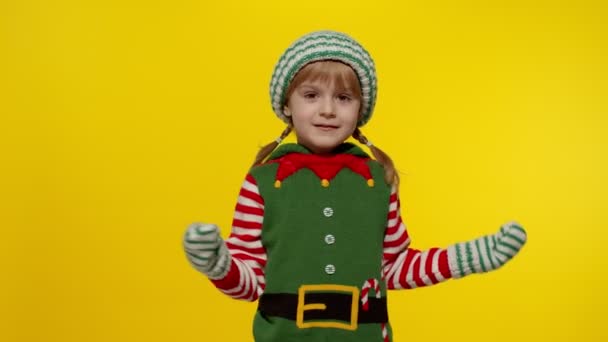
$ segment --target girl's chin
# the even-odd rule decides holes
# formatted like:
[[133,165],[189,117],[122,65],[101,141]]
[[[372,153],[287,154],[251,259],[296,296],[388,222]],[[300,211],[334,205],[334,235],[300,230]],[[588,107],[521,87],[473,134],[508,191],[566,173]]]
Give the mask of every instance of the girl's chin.
[[313,152],[319,154],[324,154],[332,152],[332,151],[342,143],[340,140],[339,142],[335,142],[322,144],[312,144],[308,145],[308,148]]

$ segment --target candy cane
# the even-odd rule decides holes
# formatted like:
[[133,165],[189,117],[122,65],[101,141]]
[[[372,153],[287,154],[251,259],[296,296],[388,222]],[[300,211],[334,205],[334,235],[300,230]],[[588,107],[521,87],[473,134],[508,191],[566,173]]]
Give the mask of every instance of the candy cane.
[[[366,280],[362,287],[361,294],[362,310],[369,311],[369,305],[368,298],[370,289],[373,288],[375,292],[376,298],[381,298],[381,293],[379,283],[374,277],[370,279]],[[381,324],[383,339],[384,342],[389,342],[388,332],[385,321]]]

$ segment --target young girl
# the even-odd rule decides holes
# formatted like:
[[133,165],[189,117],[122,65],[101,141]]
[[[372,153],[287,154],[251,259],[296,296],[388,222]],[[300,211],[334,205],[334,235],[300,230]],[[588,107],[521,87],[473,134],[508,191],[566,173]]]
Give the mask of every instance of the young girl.
[[[186,232],[184,244],[188,259],[195,268],[206,275],[220,291],[233,298],[258,302],[258,309],[254,318],[253,334],[256,342],[323,341],[392,341],[392,335],[387,313],[386,294],[388,289],[407,289],[436,284],[445,280],[497,269],[514,256],[525,243],[526,233],[517,223],[507,223],[495,234],[447,247],[421,251],[410,248],[410,238],[400,215],[397,174],[390,158],[366,139],[358,128],[368,122],[373,112],[377,89],[374,63],[366,50],[348,35],[331,31],[318,31],[301,37],[286,50],[276,65],[270,87],[273,110],[288,126],[278,139],[261,149],[240,190],[230,236],[226,242],[221,238],[218,227],[212,224],[193,223]],[[351,136],[369,147],[376,159],[371,159],[361,148],[345,141]],[[298,144],[279,144],[294,128]]]

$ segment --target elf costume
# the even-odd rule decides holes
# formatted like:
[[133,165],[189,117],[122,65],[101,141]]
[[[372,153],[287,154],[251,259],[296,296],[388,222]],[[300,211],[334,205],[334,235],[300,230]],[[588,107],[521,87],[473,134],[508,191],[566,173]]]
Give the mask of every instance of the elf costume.
[[[184,241],[188,259],[195,268],[207,275],[219,290],[231,297],[251,301],[260,300],[254,320],[254,337],[256,342],[325,341],[392,341],[392,334],[388,320],[386,294],[388,289],[406,289],[436,284],[448,279],[493,270],[501,266],[518,252],[526,240],[525,231],[515,223],[504,224],[498,233],[443,249],[437,248],[421,251],[409,248],[410,239],[400,215],[400,207],[396,189],[385,182],[383,167],[354,144],[343,143],[327,156],[316,155],[300,144],[283,144],[273,152],[265,163],[251,169],[239,193],[230,236],[225,243],[220,236],[219,228],[212,224],[195,223],[188,228]],[[277,64],[271,84],[271,98],[275,114],[289,122],[282,110],[287,87],[297,72],[305,65],[320,60],[338,60],[352,67],[359,79],[363,94],[360,127],[371,117],[376,96],[375,68],[369,54],[352,38],[338,32],[320,31],[300,38],[286,51]]]

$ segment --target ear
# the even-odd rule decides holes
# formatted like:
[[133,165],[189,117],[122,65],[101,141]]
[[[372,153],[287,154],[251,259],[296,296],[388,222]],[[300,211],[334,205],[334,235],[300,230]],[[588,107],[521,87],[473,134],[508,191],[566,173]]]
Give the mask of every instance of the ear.
[[283,108],[283,112],[285,116],[290,117],[291,117],[292,114],[291,111],[287,105],[286,104]]

